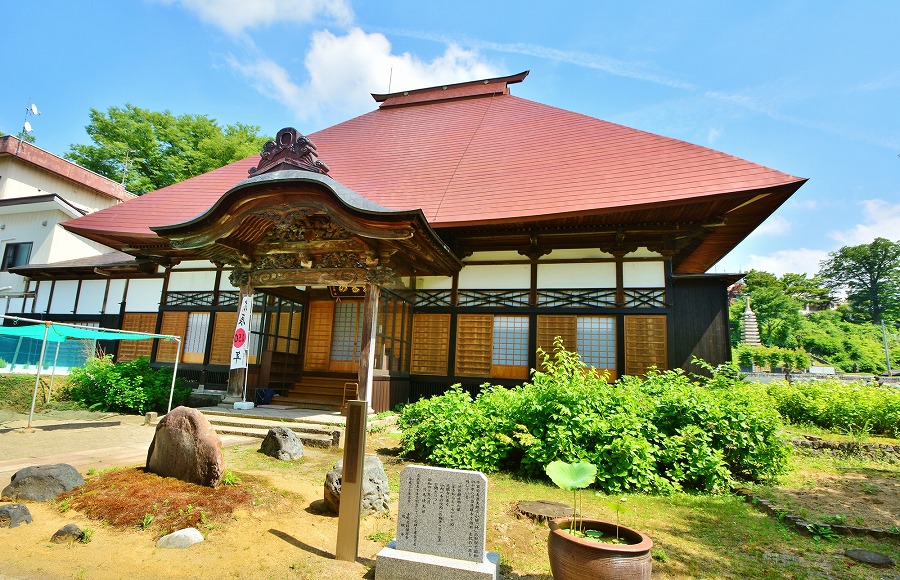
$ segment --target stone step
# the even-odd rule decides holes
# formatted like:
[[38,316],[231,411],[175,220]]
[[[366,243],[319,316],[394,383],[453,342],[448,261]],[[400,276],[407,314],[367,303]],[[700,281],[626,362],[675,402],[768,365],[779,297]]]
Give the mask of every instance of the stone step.
[[[219,425],[213,424],[215,431],[220,435],[227,434],[264,439],[268,433],[269,428],[246,427],[225,425]],[[338,446],[335,442],[335,437],[321,434],[300,432],[294,431],[298,438],[302,441],[305,446],[329,449]]]
[[342,429],[336,425],[315,424],[285,421],[277,419],[269,419],[254,417],[245,417],[205,410],[202,412],[210,422],[217,433],[248,436],[262,439],[267,435],[270,428],[277,426],[288,428],[296,434],[305,445],[325,448],[340,447]]

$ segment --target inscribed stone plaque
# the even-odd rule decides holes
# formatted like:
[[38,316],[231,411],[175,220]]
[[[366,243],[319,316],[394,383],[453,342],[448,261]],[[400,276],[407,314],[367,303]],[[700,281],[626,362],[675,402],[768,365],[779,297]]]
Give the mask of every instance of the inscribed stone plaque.
[[401,475],[396,549],[477,562],[484,562],[487,512],[487,477],[480,472],[420,466],[408,466],[402,470]]

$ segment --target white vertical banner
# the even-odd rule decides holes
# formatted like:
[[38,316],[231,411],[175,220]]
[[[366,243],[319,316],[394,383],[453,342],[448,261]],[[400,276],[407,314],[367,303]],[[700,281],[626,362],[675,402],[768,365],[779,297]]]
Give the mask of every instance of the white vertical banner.
[[232,369],[248,367],[250,326],[251,322],[253,297],[248,295],[243,297],[237,320],[236,329],[234,334],[230,368]]

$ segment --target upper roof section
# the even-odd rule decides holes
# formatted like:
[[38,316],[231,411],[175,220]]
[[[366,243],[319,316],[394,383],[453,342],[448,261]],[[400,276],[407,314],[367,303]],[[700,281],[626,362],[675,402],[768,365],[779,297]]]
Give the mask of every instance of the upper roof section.
[[118,183],[69,161],[23,141],[21,142],[14,136],[8,135],[0,137],[0,158],[7,155],[15,157],[21,161],[38,167],[43,170],[81,185],[99,194],[121,201],[126,201],[136,197]]
[[[510,95],[508,85],[523,80],[527,72],[513,76],[375,96],[383,104],[376,110],[309,135],[316,145],[318,156],[330,169],[328,175],[370,201],[395,210],[420,209],[445,241],[450,232],[474,228],[521,227],[567,219],[590,220],[612,230],[626,224],[680,220],[720,225],[705,243],[711,250],[684,265],[684,271],[701,272],[721,258],[785,201],[805,180],[712,149],[641,131]],[[68,222],[66,228],[115,247],[161,243],[149,227],[181,223],[205,212],[229,189],[244,179],[261,158],[254,156],[140,197],[128,203]]]
[[435,102],[463,98],[510,93],[507,85],[522,82],[530,71],[525,71],[515,75],[439,86],[387,94],[371,94],[375,101],[381,103],[380,108],[414,104]]

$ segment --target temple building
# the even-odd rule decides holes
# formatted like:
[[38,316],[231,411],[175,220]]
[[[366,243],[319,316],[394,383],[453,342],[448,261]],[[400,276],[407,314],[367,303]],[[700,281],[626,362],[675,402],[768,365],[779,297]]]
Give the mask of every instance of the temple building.
[[367,319],[373,320],[373,377],[369,399],[375,411],[441,392],[458,382],[475,393],[483,383],[520,385],[540,363],[538,350],[552,351],[555,336],[591,366],[608,371],[610,377],[688,366],[693,355],[715,364],[730,360],[727,287],[742,276],[705,273],[792,195],[806,180],[704,147],[610,123],[511,95],[510,86],[524,80],[528,73],[374,96],[378,109],[306,136],[291,128],[282,129],[260,154],[63,224],[67,231],[114,250],[107,259],[20,265],[9,270],[26,278],[29,297],[18,300],[11,314],[100,322],[102,326],[184,336],[184,351],[178,355],[171,343],[153,341],[118,344],[119,361],[145,355],[158,365],[180,358],[179,374],[208,389],[226,389],[240,296],[253,295],[248,386],[274,388],[283,402],[328,407],[341,405],[343,383],[357,379]]

